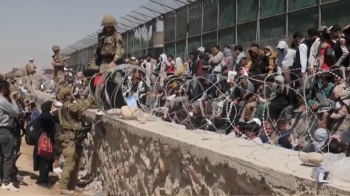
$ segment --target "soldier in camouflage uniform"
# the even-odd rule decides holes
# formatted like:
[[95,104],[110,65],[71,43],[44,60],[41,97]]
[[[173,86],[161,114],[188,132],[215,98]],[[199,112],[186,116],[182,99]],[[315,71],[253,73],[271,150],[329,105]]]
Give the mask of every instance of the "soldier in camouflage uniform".
[[16,79],[14,78],[12,78],[10,82],[10,90],[11,92],[18,91],[18,88],[16,84]]
[[112,16],[111,15],[107,15],[102,19],[101,26],[103,26],[103,30],[102,32],[98,34],[98,41],[96,53],[97,57],[95,62],[97,66],[100,66],[100,72],[103,73],[107,70],[115,67],[117,62],[121,60],[124,53],[124,46],[121,34],[117,31],[115,27],[117,23],[116,19]]
[[95,102],[93,96],[90,95],[89,97],[83,100],[79,100],[75,103],[72,102],[71,89],[67,87],[60,89],[59,96],[63,103],[59,110],[59,117],[62,130],[61,134],[57,137],[57,141],[61,144],[62,148],[62,154],[65,159],[65,165],[62,172],[60,180],[60,187],[63,195],[69,195],[73,194],[73,190],[76,191],[81,191],[76,187],[79,164],[83,149],[82,144],[83,138],[81,136],[83,128],[83,124],[81,119],[83,116],[83,112],[91,106]]
[[63,88],[65,84],[64,72],[64,68],[66,64],[66,57],[64,54],[60,53],[60,47],[56,45],[55,44],[52,48],[54,55],[52,56],[53,60],[52,64],[54,68],[54,75],[55,89],[57,93],[61,87],[62,88]]
[[29,62],[30,63],[26,64],[26,70],[28,78],[31,79],[34,74],[36,73],[35,68],[36,70],[36,66],[34,64],[34,60],[35,59],[31,58],[30,57]]

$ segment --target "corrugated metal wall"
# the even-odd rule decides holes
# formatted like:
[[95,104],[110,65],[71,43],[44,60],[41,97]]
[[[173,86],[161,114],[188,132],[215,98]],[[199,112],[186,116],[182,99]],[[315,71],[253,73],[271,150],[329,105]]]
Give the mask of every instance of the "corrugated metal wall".
[[[164,49],[165,53],[176,56],[185,57],[188,52],[200,46],[211,48],[214,44],[224,45],[241,44],[245,50],[253,43],[257,43],[262,46],[270,45],[274,47],[280,39],[289,39],[292,34],[298,30],[306,32],[307,29],[313,27],[317,28],[322,25],[330,26],[336,24],[343,26],[349,25],[350,17],[348,11],[350,4],[350,0],[199,0],[194,3],[164,15]],[[147,53],[159,55],[163,50],[152,48],[153,33],[157,31],[156,25],[157,21],[156,19],[146,24],[122,34],[125,46],[125,57],[129,57],[133,56],[138,57]],[[91,61],[93,57],[93,46],[83,50],[73,53],[68,61],[70,66],[76,66],[79,68]]]

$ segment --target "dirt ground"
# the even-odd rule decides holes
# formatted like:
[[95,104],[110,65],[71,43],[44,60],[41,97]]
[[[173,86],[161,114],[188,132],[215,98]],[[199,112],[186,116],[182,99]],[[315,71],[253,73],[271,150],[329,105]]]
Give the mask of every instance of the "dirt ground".
[[[31,146],[26,145],[25,141],[23,141],[22,144],[21,150],[22,154],[18,161],[17,162],[17,166],[19,170],[19,174],[23,176],[24,176],[24,180],[19,182],[16,184],[19,189],[19,192],[13,192],[4,190],[0,188],[0,195],[2,196],[13,195],[23,195],[21,196],[28,195],[60,195],[59,189],[57,183],[50,189],[46,189],[36,185],[35,183],[37,178],[38,178],[38,172],[34,172],[33,169],[33,161],[32,157],[33,153],[33,147]],[[52,174],[50,174],[50,181],[56,182],[58,179],[58,177]]]

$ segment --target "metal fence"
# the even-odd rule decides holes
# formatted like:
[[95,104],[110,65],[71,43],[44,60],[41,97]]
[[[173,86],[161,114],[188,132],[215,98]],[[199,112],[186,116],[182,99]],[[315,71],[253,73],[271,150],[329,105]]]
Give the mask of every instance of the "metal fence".
[[[350,15],[347,10],[350,5],[350,1],[342,0],[239,0],[203,0],[194,3],[178,10],[174,13],[169,13],[165,15],[165,43],[164,45],[165,53],[183,57],[190,51],[201,46],[209,48],[216,44],[222,46],[227,45],[240,44],[247,50],[252,43],[257,43],[262,46],[268,45],[275,47],[280,39],[286,39],[289,41],[294,32],[299,30],[306,33],[307,29],[313,27],[317,28],[322,25],[326,25],[330,26],[336,24],[344,26],[350,23]],[[166,21],[176,25],[167,26]],[[187,15],[187,18],[183,19],[183,15]]]
[[[125,56],[133,56],[138,57],[149,53],[153,53],[152,42],[152,34],[157,31],[157,21],[164,21],[164,46],[163,51],[158,49],[157,53],[162,52],[176,56],[185,57],[192,50],[201,46],[209,48],[216,44],[221,46],[226,45],[241,44],[246,51],[252,43],[257,43],[262,46],[270,45],[274,47],[280,39],[285,39],[289,40],[293,33],[298,30],[306,32],[307,29],[313,27],[317,28],[322,25],[326,25],[330,26],[336,24],[343,26],[347,25],[350,20],[350,15],[347,11],[350,6],[350,0],[198,0],[193,3],[164,14],[161,18],[155,19],[145,24],[128,31],[122,34],[125,47]],[[87,64],[92,58],[93,46],[71,54],[70,64],[76,66]]]

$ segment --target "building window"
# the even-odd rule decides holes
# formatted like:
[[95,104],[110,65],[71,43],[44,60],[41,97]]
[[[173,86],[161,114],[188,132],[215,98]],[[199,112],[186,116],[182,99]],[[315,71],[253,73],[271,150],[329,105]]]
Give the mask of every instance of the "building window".
[[261,10],[260,13],[261,17],[265,17],[278,14],[284,13],[286,10],[286,1],[284,0],[264,0],[260,1],[261,5],[260,6]]
[[318,9],[316,6],[315,8],[311,8],[304,10],[293,12],[288,15],[289,22],[288,25],[288,35],[291,36],[297,31],[300,31],[306,33],[309,28],[317,28],[318,30],[318,20],[319,18]]
[[246,22],[249,21],[257,19],[258,13],[259,0],[237,0],[238,8],[238,23]]
[[219,29],[224,28],[226,27],[235,25],[236,15],[236,0],[219,0]]
[[229,46],[235,43],[235,27],[230,27],[225,29],[219,30],[218,34],[219,44],[222,48],[225,45],[229,45]]

